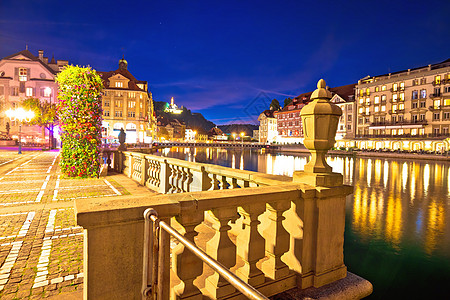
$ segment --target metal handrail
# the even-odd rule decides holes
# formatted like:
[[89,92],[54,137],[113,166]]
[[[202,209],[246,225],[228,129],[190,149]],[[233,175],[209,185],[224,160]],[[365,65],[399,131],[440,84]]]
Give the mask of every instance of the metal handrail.
[[[158,253],[158,246],[154,243],[153,248],[153,264],[154,268],[152,271],[152,285],[148,285],[148,269],[149,259],[148,252],[150,245],[150,222],[153,221],[153,238],[154,242],[156,237],[161,234],[157,232],[165,231],[174,237],[196,256],[206,263],[249,299],[262,300],[267,300],[269,299],[253,287],[248,284],[231,272],[223,265],[200,249],[190,241],[185,238],[169,225],[158,218],[157,212],[153,208],[149,208],[144,211],[145,226],[144,231],[144,251],[143,282],[142,291],[144,298],[149,296],[151,292],[153,296],[153,300],[157,299],[156,295],[157,295],[156,289],[158,284],[158,279],[154,277],[162,271],[160,270],[156,271],[154,267],[162,268],[161,264],[154,262],[158,258],[154,255]],[[159,246],[163,243],[159,242]],[[159,259],[159,263],[163,260]]]

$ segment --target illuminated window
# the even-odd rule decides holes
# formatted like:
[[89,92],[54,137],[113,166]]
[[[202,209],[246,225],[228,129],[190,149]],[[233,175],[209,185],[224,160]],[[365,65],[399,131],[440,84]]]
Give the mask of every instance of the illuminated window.
[[439,100],[434,100],[434,107],[435,109],[439,109],[441,104],[441,101]]
[[399,110],[404,110],[404,103],[400,103],[399,106]]
[[375,88],[375,92],[378,92],[379,90],[379,86],[376,86]]
[[397,110],[397,105],[395,104],[396,105],[392,105],[392,111],[394,114]]
[[381,111],[384,112],[386,111],[386,106],[384,105],[382,106],[381,107]]
[[27,87],[26,90],[26,96],[30,97],[33,96],[33,88],[29,87]]
[[359,110],[360,115],[362,112],[363,114],[363,110],[364,111],[362,107],[360,107]]
[[413,99],[418,99],[418,92],[419,91],[416,90],[412,91],[412,99],[415,100]]
[[136,102],[134,101],[129,101],[128,104],[128,108],[135,108],[136,104]]
[[25,68],[19,68],[19,81],[27,81],[27,69]]
[[382,91],[385,91],[386,89],[386,85],[383,85],[381,88]]
[[420,80],[420,84],[426,84],[426,78],[421,78]]
[[370,94],[370,89],[368,88],[366,88],[366,95],[369,96]]
[[366,105],[370,105],[370,98],[366,98]]
[[131,118],[135,118],[135,112],[131,111],[129,112],[128,113],[128,117]]
[[104,112],[104,116],[110,117],[108,116],[110,116],[110,112],[106,110]]
[[118,91],[116,91],[115,94],[117,97],[122,97],[123,96],[122,92]]
[[51,89],[50,87],[46,87],[44,90],[44,97],[50,97],[51,95],[52,90]]
[[405,99],[405,94],[404,93],[400,93],[400,101],[404,101]]
[[411,135],[417,135],[417,129],[412,129],[411,131]]
[[128,95],[129,98],[135,98],[135,92],[129,92]]
[[375,112],[379,112],[379,106],[375,106],[374,110]]
[[404,131],[403,129],[399,129],[398,132],[399,135],[403,135]]
[[359,93],[361,97],[364,95],[364,92],[362,88],[360,91],[359,89]]
[[137,85],[140,89],[144,89],[144,84],[137,84]]
[[421,129],[419,129],[419,133],[420,135],[424,135],[425,133],[425,129],[423,128]]
[[115,117],[122,117],[122,111],[115,111]]
[[386,95],[382,95],[381,98],[382,103],[384,101],[385,103],[387,96]]
[[352,115],[348,115],[347,117],[347,121],[350,122],[352,121]]
[[392,135],[397,135],[397,129],[392,129],[391,131]]
[[122,101],[118,100],[116,100],[115,103],[115,107],[120,107],[118,108],[122,107]]
[[450,106],[450,99],[445,99],[444,102],[445,107],[446,106]]
[[400,90],[404,90],[405,86],[405,84],[406,83],[402,82],[400,84]]
[[441,84],[441,77],[442,76],[439,75],[435,76],[435,78],[434,83],[437,84]]
[[367,116],[369,113],[369,107],[366,107],[365,112]]
[[413,79],[412,82],[413,87],[414,86],[418,85],[418,79]]
[[374,99],[374,104],[379,104],[380,98],[379,96],[375,96]]
[[123,86],[123,82],[115,82],[115,87],[117,87],[122,88]]
[[363,104],[364,102],[364,98],[360,98],[359,101],[360,104]]
[[393,94],[392,99],[393,102],[397,102],[398,96],[397,94]]
[[396,83],[394,83],[392,89],[393,91],[397,91],[398,89],[398,84]]

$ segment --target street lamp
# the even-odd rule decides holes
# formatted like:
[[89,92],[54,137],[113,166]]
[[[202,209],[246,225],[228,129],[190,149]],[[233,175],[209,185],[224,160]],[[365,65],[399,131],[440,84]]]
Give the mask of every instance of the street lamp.
[[21,129],[22,123],[25,119],[28,123],[34,116],[34,112],[30,110],[27,111],[22,108],[18,108],[14,110],[10,109],[6,111],[7,118],[8,117],[9,117],[11,121],[19,121],[19,143],[18,154],[22,154],[21,147]]
[[232,135],[234,140],[234,144],[236,140],[236,133],[233,132]]
[[242,147],[243,145],[244,132],[242,132],[240,133],[241,141]]

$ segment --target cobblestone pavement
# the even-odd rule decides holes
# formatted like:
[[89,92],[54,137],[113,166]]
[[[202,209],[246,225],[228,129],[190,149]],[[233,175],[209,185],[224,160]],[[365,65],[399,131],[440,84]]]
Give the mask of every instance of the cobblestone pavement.
[[59,166],[59,152],[46,152],[30,151],[20,155],[12,151],[0,151],[0,296],[1,300],[14,299],[40,299],[66,292],[76,291],[82,288],[83,276],[83,235],[82,228],[76,225],[73,204],[74,199],[95,197],[116,196],[129,193],[116,182],[109,178],[91,179],[68,179],[61,176]]

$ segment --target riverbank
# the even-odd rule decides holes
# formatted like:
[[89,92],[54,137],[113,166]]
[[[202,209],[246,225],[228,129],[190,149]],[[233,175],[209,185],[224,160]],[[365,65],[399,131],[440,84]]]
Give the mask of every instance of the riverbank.
[[[421,160],[446,161],[450,162],[450,156],[435,154],[404,153],[389,152],[367,151],[356,151],[334,150],[328,151],[328,155],[336,155],[354,157],[361,157],[394,158],[402,159]],[[308,154],[310,153],[308,149],[300,147],[281,147],[278,149],[274,150],[274,152],[281,153],[288,153],[286,154],[299,153]]]

